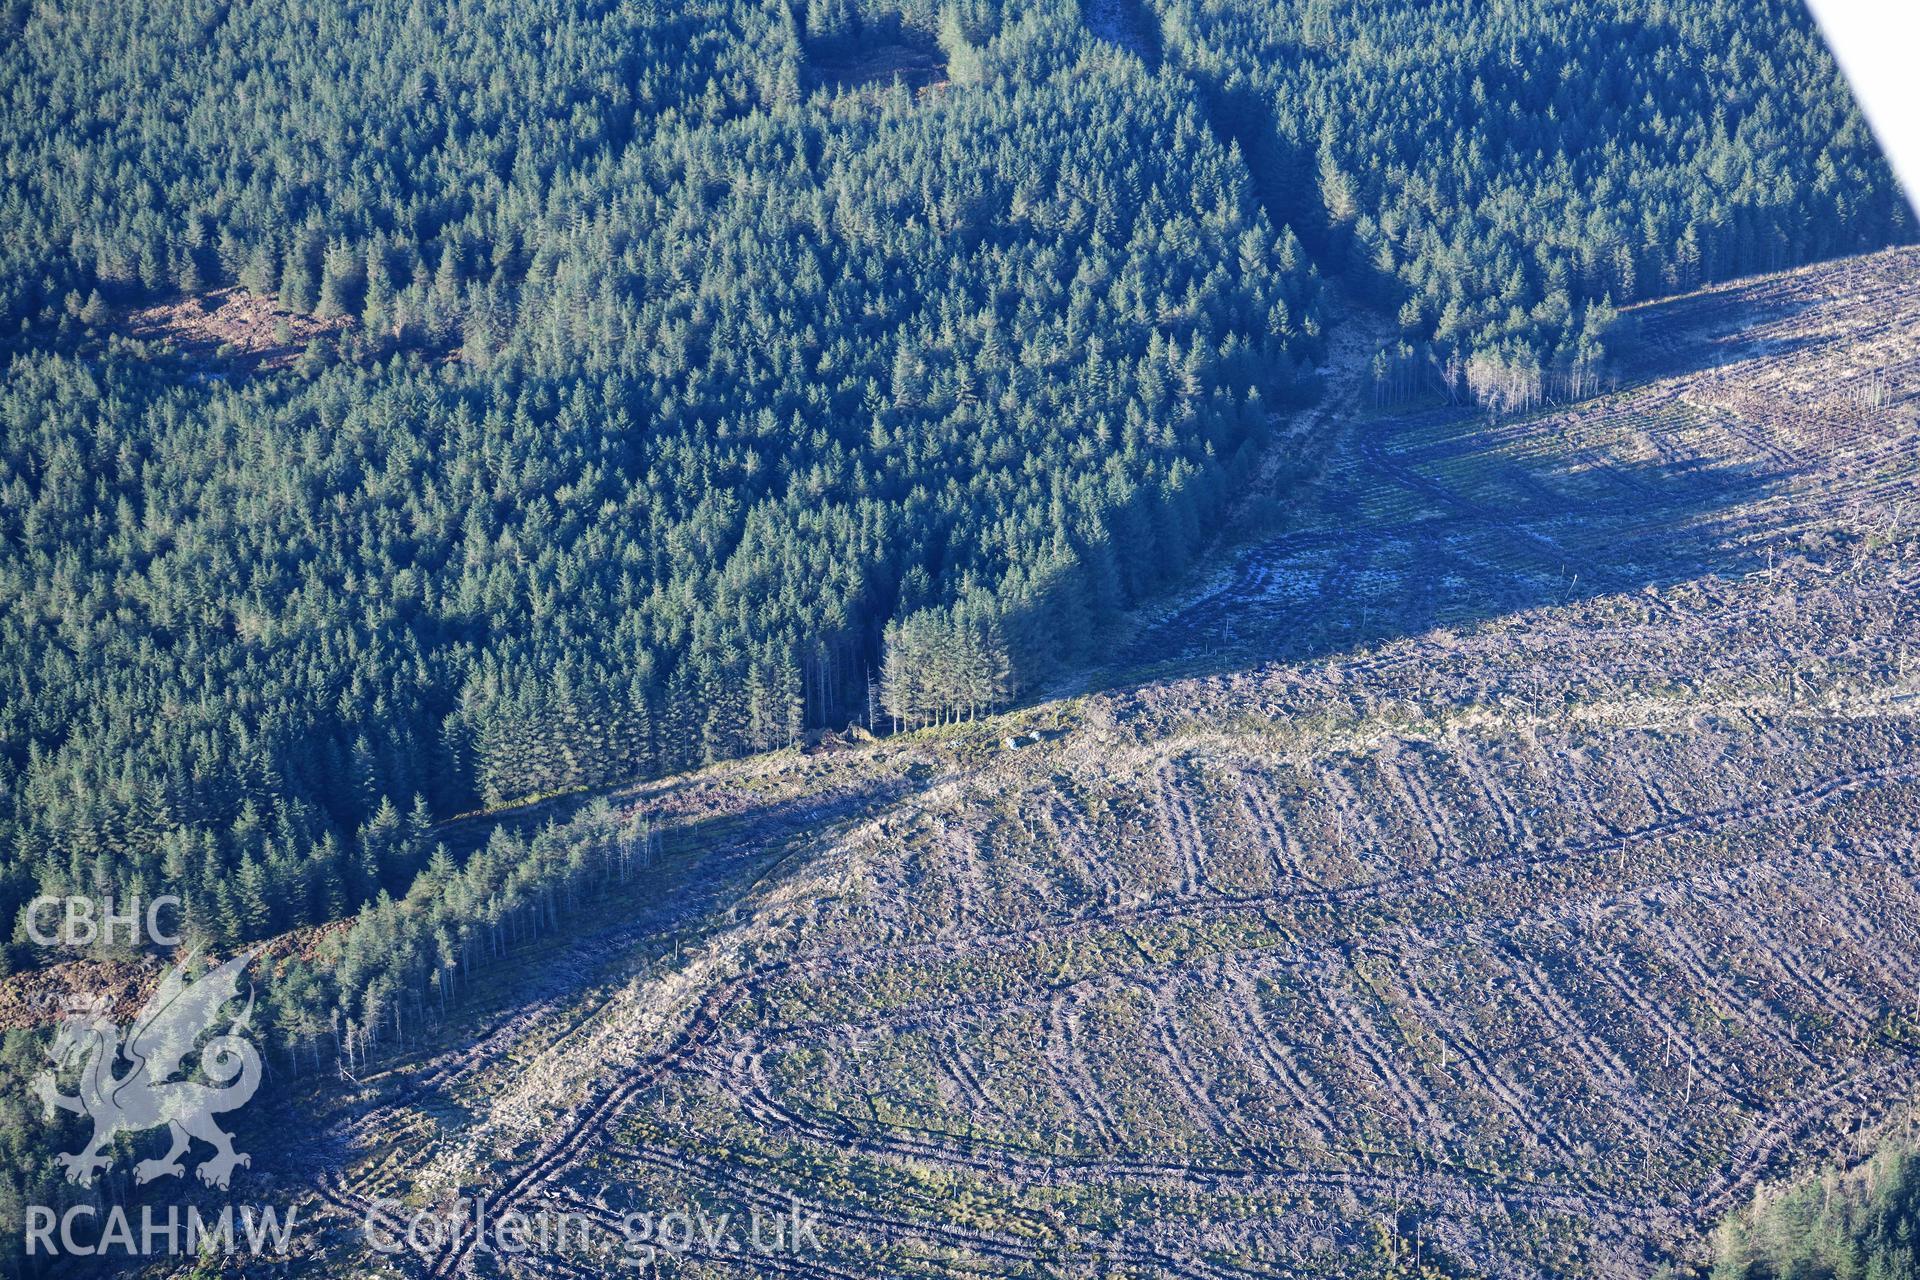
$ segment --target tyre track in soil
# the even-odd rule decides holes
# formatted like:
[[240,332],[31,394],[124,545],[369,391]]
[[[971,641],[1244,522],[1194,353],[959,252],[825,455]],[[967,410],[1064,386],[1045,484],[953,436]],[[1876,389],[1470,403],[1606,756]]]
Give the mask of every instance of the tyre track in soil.
[[[453,1048],[418,1061],[395,1063],[366,1078],[370,1083],[395,1072],[405,1073],[406,1084],[386,1101],[398,1105],[428,1096],[499,1056],[523,1038],[529,1029],[579,992],[581,986],[566,980],[654,935],[671,934],[687,922],[710,919],[717,907],[737,901],[766,879],[791,852],[787,846],[798,835],[845,818],[862,804],[861,794],[821,798],[802,812],[784,814],[749,836],[723,842],[700,853],[700,875],[667,900],[647,900],[636,914],[606,929],[572,938],[561,950],[541,955],[532,990],[519,992],[517,1006],[490,1022],[475,1036]],[[606,1006],[604,999],[583,1011],[551,1039],[555,1045],[592,1019]]]
[[[487,1198],[494,1216],[565,1171],[640,1094],[675,1070],[719,1030],[726,1012],[770,981],[793,972],[830,967],[859,967],[1014,949],[1036,940],[1153,921],[1308,904],[1356,904],[1378,899],[1394,889],[1448,880],[1467,872],[1519,867],[1537,869],[1579,858],[1609,856],[1625,846],[1688,831],[1716,831],[1745,822],[1787,816],[1854,790],[1920,779],[1920,766],[1907,762],[1862,768],[1823,778],[1780,795],[1762,797],[1698,814],[1676,815],[1608,839],[1552,845],[1335,889],[1238,896],[1214,895],[1092,912],[1075,918],[974,937],[797,956],[766,964],[710,988],[679,1035],[663,1050],[643,1060]],[[1412,1184],[1403,1179],[1369,1183],[1348,1174],[1328,1174],[1306,1169],[1262,1175],[1231,1169],[1110,1162],[1066,1165],[1081,1173],[1211,1179],[1281,1175],[1302,1186],[1370,1187],[1382,1194],[1407,1194]],[[1808,1117],[1795,1125],[1776,1115],[1765,1132],[1749,1138],[1741,1164],[1722,1187],[1702,1192],[1701,1204],[1710,1207],[1726,1200],[1779,1149],[1828,1113],[1824,1100],[1850,1097],[1845,1089],[1826,1090],[1797,1111]],[[1057,1157],[961,1161],[990,1170],[1034,1174],[1063,1167]],[[1649,1221],[1664,1215],[1641,1206],[1586,1204],[1618,1220]],[[341,1189],[322,1189],[323,1197],[345,1213],[364,1214],[365,1202]],[[457,1249],[432,1268],[435,1276],[453,1275],[467,1255]],[[1567,1192],[1554,1189],[1555,1200],[1527,1202],[1537,1207],[1568,1206]],[[1462,1190],[1481,1197],[1487,1185],[1468,1179]],[[856,1137],[829,1129],[820,1135],[831,1142]],[[860,1136],[859,1148],[884,1152],[887,1148]],[[955,1153],[938,1148],[917,1153],[943,1159]]]
[[[1465,1201],[1502,1210],[1572,1212],[1597,1225],[1607,1220],[1670,1229],[1680,1212],[1701,1221],[1723,1214],[1786,1152],[1828,1126],[1837,1112],[1849,1107],[1862,1122],[1889,1106],[1885,1087],[1911,1066],[1910,1056],[1856,1065],[1838,1080],[1789,1107],[1768,1109],[1756,1098],[1742,1104],[1760,1115],[1708,1183],[1688,1193],[1670,1187],[1665,1201],[1637,1201],[1568,1184],[1541,1183],[1439,1165],[1416,1154],[1403,1158],[1419,1172],[1400,1175],[1288,1165],[1284,1148],[1237,1143],[1233,1154],[1266,1160],[1256,1167],[1067,1156],[1019,1144],[936,1130],[893,1126],[876,1135],[838,1114],[799,1110],[775,1099],[752,1033],[747,1048],[729,1060],[728,1092],[763,1126],[834,1148],[905,1161],[957,1165],[996,1176],[1042,1180],[1070,1175],[1187,1186],[1275,1184],[1310,1190],[1342,1186],[1444,1207]],[[975,1008],[1017,1004],[1024,997],[1012,995],[976,1003]],[[882,1017],[860,1025],[882,1026],[896,1020]],[[1344,1154],[1376,1159],[1380,1153],[1350,1151]],[[1461,927],[1464,934],[1478,932],[1476,921]],[[903,1026],[922,1019],[901,1015]]]
[[[643,1062],[576,1120],[561,1139],[547,1144],[497,1191],[490,1207],[502,1209],[525,1188],[542,1185],[570,1163],[565,1154],[572,1143],[597,1136],[641,1092],[679,1066],[699,1041],[716,1029],[726,1008],[777,973],[823,965],[878,964],[983,950],[1004,951],[1041,936],[1063,936],[1106,927],[1315,904],[1338,908],[1379,900],[1394,891],[1467,874],[1519,869],[1530,872],[1600,853],[1616,853],[1638,843],[1689,830],[1715,831],[1747,821],[1777,817],[1863,787],[1916,779],[1916,769],[1911,763],[1867,768],[1833,776],[1781,796],[1749,801],[1702,813],[1672,817],[1607,839],[1577,843],[1551,843],[1499,856],[1332,889],[1249,895],[1199,894],[1127,908],[1094,911],[1075,918],[1022,929],[935,942],[797,957],[727,981],[710,992],[678,1039],[666,1050]],[[1490,518],[1532,540],[1559,545],[1449,491],[1443,491],[1444,501],[1462,514],[1455,518],[1408,522],[1405,530],[1431,536],[1443,528],[1468,529]],[[1301,551],[1329,546],[1341,533],[1315,531],[1289,536],[1242,558],[1238,586],[1265,569],[1255,559],[1279,544]],[[1388,461],[1376,442],[1367,442],[1360,451],[1377,470],[1424,494],[1431,482]],[[465,1255],[443,1258],[434,1275],[451,1275]],[[1229,586],[1193,604],[1228,604]],[[1171,623],[1191,624],[1192,606]]]
[[1258,1147],[1248,1154],[1270,1157],[1265,1163],[1250,1165],[1066,1155],[1011,1142],[896,1125],[876,1134],[835,1113],[801,1112],[774,1098],[758,1055],[748,1055],[748,1069],[727,1083],[748,1114],[764,1125],[829,1147],[893,1161],[961,1167],[1002,1179],[1055,1185],[1065,1181],[1100,1181],[1208,1191],[1277,1187],[1326,1193],[1349,1190],[1432,1205],[1580,1216],[1599,1226],[1609,1222],[1659,1226],[1671,1222],[1670,1210],[1584,1188],[1508,1176],[1416,1154],[1369,1151],[1345,1152],[1354,1158],[1406,1165],[1405,1172],[1377,1167],[1332,1167],[1289,1164],[1283,1151]]
[[[403,1084],[379,1099],[376,1113],[352,1116],[327,1128],[310,1147],[311,1156],[326,1164],[310,1181],[325,1203],[362,1218],[370,1202],[344,1184],[337,1167],[341,1150],[369,1132],[378,1132],[391,1110],[442,1096],[447,1087],[473,1071],[499,1060],[584,988],[566,978],[590,972],[649,937],[669,935],[689,923],[713,919],[718,908],[743,897],[770,876],[792,854],[791,841],[799,834],[840,820],[861,806],[862,793],[827,797],[804,809],[780,813],[770,825],[702,853],[700,868],[717,874],[701,877],[665,901],[648,901],[637,914],[607,929],[574,938],[555,954],[543,955],[533,973],[534,987],[513,1010],[489,1022],[476,1038],[416,1062],[387,1066],[369,1082],[400,1073]],[[579,1011],[545,1041],[548,1048],[557,1046],[599,1017],[618,993],[618,988]]]
[[[1577,566],[1587,581],[1600,585],[1602,571],[1581,548],[1568,545],[1532,525],[1563,525],[1569,518],[1566,510],[1497,513],[1456,498],[1452,514],[1427,516],[1381,525],[1295,532],[1260,544],[1236,557],[1231,579],[1196,596],[1143,630],[1129,647],[1128,660],[1137,664],[1168,660],[1169,654],[1192,650],[1201,635],[1232,629],[1250,610],[1324,607],[1326,600],[1337,598],[1327,587],[1363,570],[1376,548],[1405,542],[1410,562],[1480,544],[1491,537],[1531,558],[1546,554],[1557,562]],[[1317,582],[1308,599],[1272,598],[1266,586],[1291,563],[1316,554],[1337,553],[1331,564],[1317,566]],[[1675,527],[1647,511],[1644,501],[1624,499],[1611,514],[1620,519],[1635,518],[1631,536],[1644,543]],[[1640,585],[1635,575],[1624,575],[1614,587],[1621,590]],[[1609,515],[1583,505],[1581,516]],[[1362,448],[1379,457],[1377,443]],[[1352,671],[1365,670],[1364,664],[1346,664]]]
[[[854,1233],[854,1239],[871,1248],[870,1230],[892,1244],[927,1239],[957,1250],[968,1249],[1002,1261],[1030,1264],[1046,1260],[1051,1247],[1034,1242],[1059,1234],[1043,1214],[1026,1210],[1014,1212],[1029,1223],[1034,1235],[1024,1239],[1015,1235],[888,1212],[883,1208],[805,1204],[821,1221]],[[620,1144],[609,1144],[610,1155],[720,1187],[751,1207],[779,1212],[788,1209],[797,1197],[791,1188],[743,1172],[717,1159],[692,1157],[680,1152],[644,1149]],[[1121,1238],[1103,1245],[1098,1251],[1111,1262],[1153,1268],[1158,1273],[1206,1278],[1241,1274],[1153,1250]]]
[[[870,1153],[890,1153],[905,1161],[935,1159],[969,1165],[978,1171],[1032,1174],[1046,1166],[1060,1172],[1064,1160],[1055,1152],[941,1130],[919,1128],[920,1139],[889,1132],[876,1135],[835,1114],[811,1121],[774,1098],[760,1061],[768,1050],[753,1043],[761,1037],[752,1033],[728,1061],[726,1083],[731,1096],[750,1099],[749,1113],[769,1128],[841,1147],[856,1139]],[[1843,1103],[1865,1117],[1878,1095],[1872,1087],[1910,1066],[1910,1055],[1894,1061],[1855,1064],[1839,1082],[1784,1110],[1740,1089],[1718,1089],[1757,1118],[1730,1158],[1705,1185],[1690,1193],[1654,1186],[1649,1191],[1663,1191],[1656,1214],[1671,1215],[1676,1206],[1698,1203],[1704,1213],[1750,1185],[1788,1145],[1816,1132]],[[1239,1146],[1228,1154],[1267,1158],[1266,1167],[1248,1169],[1217,1164],[1151,1164],[1118,1160],[1074,1160],[1071,1168],[1101,1170],[1143,1177],[1155,1171],[1168,1181],[1179,1181],[1174,1170],[1188,1169],[1190,1186],[1229,1177],[1278,1179],[1287,1166],[1287,1148],[1256,1144]],[[962,1005],[952,1005],[880,1015],[851,1025],[868,1029],[913,1028],[933,1024]],[[1472,920],[1434,934],[1411,927],[1391,931],[1400,942],[1430,946],[1459,938],[1483,938],[1488,922]],[[1487,1186],[1499,1190],[1513,1180],[1476,1174],[1467,1185],[1447,1182],[1453,1193],[1473,1195],[1488,1203]],[[1557,1191],[1587,1194],[1611,1211],[1636,1202],[1620,1196],[1584,1190],[1577,1184],[1517,1183],[1551,1187]],[[966,1013],[1021,1006],[1029,995],[1017,993],[966,1003]],[[1446,1179],[1428,1172],[1426,1202],[1439,1203],[1432,1194]],[[985,1159],[953,1154],[957,1146],[989,1152]],[[1104,974],[1066,985],[1103,982],[1125,975]],[[1380,1153],[1336,1148],[1335,1153],[1370,1158]],[[1621,1118],[1632,1125],[1636,1108],[1624,1104]],[[1007,1153],[1030,1158],[1027,1164],[1009,1165]],[[1418,1152],[1400,1157],[1410,1163],[1431,1159]],[[1643,1124],[1677,1122],[1677,1116],[1661,1121],[1645,1115]],[[1715,1071],[1732,1067],[1714,1058]],[[741,1075],[742,1064],[751,1062],[752,1073]]]
[[1313,906],[1336,908],[1374,903],[1396,890],[1518,870],[1533,872],[1576,861],[1608,859],[1633,846],[1672,835],[1717,832],[1746,822],[1787,817],[1841,795],[1885,785],[1920,782],[1920,758],[1845,770],[1772,795],[1706,811],[1679,814],[1615,834],[1573,841],[1539,841],[1511,852],[1414,870],[1347,886],[1254,893],[1218,893],[1163,898],[1136,905],[1105,908],[1016,928],[958,937],[851,950],[803,953],[779,962],[785,970],[807,970],[833,966],[846,974],[860,967],[959,957],[981,952],[1004,954],[1038,940],[1056,940],[1098,930],[1169,921],[1256,913],[1277,908]]
[[[929,943],[822,953],[764,964],[709,988],[680,1032],[661,1050],[645,1057],[513,1172],[488,1199],[496,1213],[534,1193],[565,1172],[585,1149],[603,1142],[607,1128],[638,1096],[679,1067],[719,1030],[729,1010],[778,976],[828,965],[872,965],[980,951],[1004,951],[1034,938],[1168,919],[1318,904],[1334,907],[1360,905],[1422,882],[1505,868],[1530,871],[1688,830],[1715,831],[1744,822],[1779,817],[1858,789],[1916,779],[1911,762],[1849,771],[1789,792],[1649,824],[1613,839],[1540,845],[1528,850],[1329,890],[1249,895],[1206,894],[1086,915],[1025,929]],[[1360,455],[1381,474],[1458,512],[1459,516],[1408,522],[1405,529],[1429,538],[1441,530],[1495,527],[1561,552],[1558,542],[1391,462],[1375,442],[1362,442]],[[1700,1205],[1718,1204],[1775,1150],[1858,1091],[1845,1081],[1813,1097],[1792,1113],[1814,1118],[1800,1121],[1777,1115],[1742,1147],[1750,1154],[1730,1169],[1723,1189],[1703,1194]],[[1312,531],[1277,540],[1240,557],[1239,578],[1148,630],[1152,637],[1171,624],[1190,625],[1193,610],[1218,603],[1232,610],[1235,587],[1258,583],[1274,553],[1295,554],[1338,546],[1350,531]],[[1637,1205],[1606,1205],[1559,1188],[1523,1193],[1508,1185],[1505,1203],[1581,1213],[1605,1207],[1606,1216],[1644,1222],[1664,1217],[1664,1212]],[[1246,1171],[1165,1165],[1098,1162],[1067,1164],[1075,1171],[1126,1176],[1233,1178]],[[1406,1194],[1411,1179],[1338,1171],[1296,1170],[1286,1176],[1331,1187],[1366,1188],[1376,1195]],[[1053,1176],[1064,1166],[1059,1157],[999,1156],[999,1168]],[[824,1140],[856,1149],[886,1150],[865,1136],[826,1129]],[[454,1274],[468,1256],[458,1248],[442,1256],[431,1272],[438,1277]],[[756,1105],[780,1111],[771,1098],[756,1098]],[[953,1151],[935,1150],[936,1158],[956,1157]]]
[[[1334,905],[1375,900],[1391,889],[1460,874],[1463,869],[1483,871],[1503,867],[1538,869],[1579,858],[1610,855],[1619,848],[1683,831],[1714,831],[1755,819],[1785,816],[1853,790],[1920,778],[1920,764],[1870,766],[1831,776],[1780,796],[1751,801],[1696,815],[1667,819],[1614,838],[1587,842],[1551,851],[1536,850],[1394,877],[1343,889],[1162,902],[1093,913],[1072,919],[968,939],[953,939],[793,957],[766,963],[710,987],[683,1027],[664,1049],[646,1056],[507,1177],[485,1201],[489,1216],[495,1218],[570,1168],[588,1148],[602,1143],[608,1126],[639,1096],[680,1067],[721,1029],[726,1013],[775,978],[796,971],[969,954],[984,950],[1004,953],[1025,941],[1063,936],[1124,924],[1316,903]],[[1112,1171],[1117,1174],[1229,1178],[1246,1171],[1116,1162],[1072,1167],[1084,1172]],[[447,1250],[429,1272],[438,1278],[454,1275],[471,1254],[471,1241]],[[1622,1205],[1608,1215],[1641,1221],[1654,1211]],[[1319,1175],[1307,1169],[1298,1171],[1310,1186]]]
[[[723,1042],[731,1053],[744,1044],[770,1050],[781,1042],[837,1030],[923,1032],[949,1026],[954,1018],[1000,1013],[1035,998],[1123,982],[1146,983],[1175,974],[1190,975],[1250,956],[1276,957],[1292,968],[1330,961],[1345,963],[1357,955],[1384,955],[1389,944],[1426,950],[1463,941],[1480,946],[1501,963],[1514,944],[1503,935],[1524,924],[1557,925],[1566,929],[1622,914],[1648,894],[1683,889],[1692,894],[1710,891],[1723,868],[1709,868],[1593,889],[1578,898],[1553,898],[1504,915],[1464,917],[1434,925],[1394,925],[1361,938],[1334,928],[1320,941],[1291,937],[1285,949],[1263,945],[1228,949],[1176,965],[1143,953],[1133,965],[1115,965],[1075,979],[1034,977],[1026,988],[993,995],[950,998],[895,1006],[855,1018],[839,1016],[766,1025],[734,1035]],[[1671,1042],[1682,1050],[1681,1062],[1712,1068],[1702,1079],[1752,1112],[1765,1113],[1765,1102],[1748,1091],[1711,1078],[1712,1074],[1734,1070],[1734,1063],[1701,1050],[1690,1035],[1676,1035]],[[1740,872],[1778,874],[1817,865],[1820,854],[1789,852],[1731,868]],[[1617,955],[1594,960],[1614,966],[1612,975],[1597,970],[1589,975],[1618,993],[1630,993],[1645,983],[1622,970]],[[709,1042],[688,1059],[689,1070],[701,1071],[720,1059],[719,1044]],[[1643,1003],[1639,1006],[1661,1032],[1674,1031],[1655,1006]],[[1802,1058],[1806,1066],[1829,1066],[1833,1059]],[[1568,1037],[1577,1041],[1584,1035],[1575,1028]]]
[[[1043,1267],[1060,1262],[1049,1250],[974,1229],[934,1226],[916,1219],[897,1218],[875,1212],[807,1206],[821,1223],[855,1230],[874,1229],[891,1243],[907,1243],[916,1239],[933,1240],[955,1249],[972,1248],[1003,1261]],[[872,1271],[854,1272],[817,1259],[805,1259],[785,1251],[758,1253],[714,1249],[695,1243],[672,1251],[677,1256],[747,1268],[754,1275],[827,1277],[831,1280],[872,1280]],[[1150,1268],[1153,1274],[1197,1280],[1241,1280],[1261,1273],[1217,1266],[1203,1260],[1183,1259],[1117,1239],[1085,1252],[1108,1264]],[[556,1193],[540,1198],[558,1209],[585,1217],[614,1235],[622,1234],[626,1225],[608,1207],[576,1196]],[[790,1206],[767,1201],[761,1193],[740,1190],[718,1165],[706,1180],[755,1207],[786,1211]],[[612,1148],[615,1154],[687,1176],[695,1176],[688,1166],[631,1148]],[[600,1276],[575,1264],[563,1263],[567,1274]],[[974,1275],[972,1268],[958,1268],[952,1274]]]
[[[1108,909],[1010,930],[865,949],[822,952],[785,958],[756,975],[754,994],[777,977],[832,968],[842,980],[892,965],[943,961],[981,954],[1005,955],[1099,930],[1122,930],[1137,924],[1245,914],[1265,917],[1278,907],[1341,900],[1370,902],[1381,896],[1382,885],[1441,885],[1465,872],[1484,874],[1523,862],[1530,870],[1577,860],[1609,864],[1622,848],[1666,835],[1720,832],[1754,819],[1776,820],[1794,817],[1840,794],[1900,782],[1920,781],[1920,760],[1901,766],[1872,766],[1812,781],[1786,794],[1698,815],[1674,815],[1646,827],[1575,845],[1551,861],[1534,852],[1442,866],[1342,889],[1168,900],[1135,906]],[[780,1039],[838,1026],[911,1026],[959,1013],[971,1013],[1005,1004],[1006,997],[942,999],[852,1020],[837,1016],[763,1025],[754,1034],[763,1039]],[[1606,887],[1591,894],[1591,909],[1609,914],[1634,894],[1691,882],[1712,869]],[[1487,927],[1487,919],[1471,916],[1434,930],[1412,929],[1412,934],[1440,936]],[[1569,904],[1555,898],[1499,920],[1563,915]],[[1131,972],[1121,968],[1083,980],[1038,982],[1036,989],[1050,990]],[[1321,920],[1331,934],[1347,938],[1350,932],[1338,916]],[[1147,961],[1143,968],[1161,968],[1158,961]]]
[[[854,1234],[870,1247],[872,1231],[893,1244],[910,1237],[931,1240],[956,1249],[968,1249],[1005,1261],[1031,1263],[1041,1252],[1030,1243],[1012,1235],[887,1212],[883,1209],[807,1202],[807,1207],[823,1222]],[[801,1198],[793,1188],[742,1172],[735,1166],[712,1157],[696,1157],[677,1151],[609,1144],[608,1153],[617,1159],[658,1168],[681,1177],[695,1179],[725,1190],[742,1202],[756,1209],[782,1211]],[[1027,1215],[1037,1227],[1045,1222],[1036,1215]]]

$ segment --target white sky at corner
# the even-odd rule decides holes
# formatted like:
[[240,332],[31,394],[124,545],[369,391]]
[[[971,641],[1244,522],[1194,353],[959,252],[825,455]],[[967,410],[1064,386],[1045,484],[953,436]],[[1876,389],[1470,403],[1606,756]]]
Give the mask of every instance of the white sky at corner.
[[1857,98],[1911,200],[1920,205],[1920,5],[1913,0],[1807,0],[1850,80]]

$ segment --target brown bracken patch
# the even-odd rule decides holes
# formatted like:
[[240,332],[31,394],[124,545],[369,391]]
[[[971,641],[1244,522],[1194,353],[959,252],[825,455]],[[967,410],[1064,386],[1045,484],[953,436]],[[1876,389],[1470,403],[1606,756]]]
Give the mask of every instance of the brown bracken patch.
[[[136,1016],[173,963],[189,959],[189,953],[181,949],[169,958],[148,954],[128,959],[74,958],[0,977],[0,1032],[50,1026],[60,1021],[76,1001],[98,1002],[114,1020],[124,1026]],[[258,952],[248,974],[256,982],[281,973],[290,959],[311,963],[329,938],[345,933],[354,922],[351,917],[319,925],[303,926],[264,941],[234,949],[233,954],[250,949]],[[188,973],[196,975],[230,957],[210,954],[196,956]]]
[[128,310],[119,327],[131,338],[168,344],[184,360],[234,373],[247,373],[290,365],[314,338],[335,336],[350,324],[345,317],[323,320],[282,309],[272,298],[254,295],[236,286],[198,295],[180,296]]

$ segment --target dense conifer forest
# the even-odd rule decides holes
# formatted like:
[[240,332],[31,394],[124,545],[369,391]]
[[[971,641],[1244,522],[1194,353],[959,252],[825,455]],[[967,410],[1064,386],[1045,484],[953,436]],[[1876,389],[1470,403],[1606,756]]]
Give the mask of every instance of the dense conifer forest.
[[1920,1272],[1920,1161],[1908,1136],[1896,1136],[1885,1141],[1869,1160],[1856,1169],[1827,1173],[1814,1180],[1778,1192],[1724,1223],[1715,1238],[1710,1280],[1910,1280]]
[[[1267,441],[1272,416],[1313,396],[1336,276],[1350,301],[1397,315],[1405,340],[1376,361],[1381,395],[1472,394],[1501,409],[1593,386],[1619,305],[1715,277],[1902,238],[1906,213],[1846,92],[1797,5],[1706,0],[1462,7],[1296,0],[1157,0],[1135,12],[1152,50],[1099,39],[1072,0],[488,2],[453,15],[401,0],[297,10],[200,0],[46,6],[8,0],[4,27],[0,314],[9,368],[1,392],[0,918],[38,893],[182,894],[194,936],[232,944],[406,894],[430,859],[433,823],[459,811],[791,745],[818,727],[926,725],[998,708],[1095,643],[1104,621],[1180,573]],[[145,308],[225,290],[276,303],[289,359],[250,364],[229,346],[199,353],[128,326]]]
[[1343,278],[1399,323],[1404,341],[1381,352],[1375,373],[1383,401],[1401,401],[1437,388],[1505,409],[1587,394],[1602,384],[1619,307],[1719,280],[1873,248],[1911,235],[1911,214],[1803,5],[1782,0],[1401,3],[1397,0],[1151,0],[1171,58],[1204,85],[1218,119],[1265,175],[1276,207],[1309,239],[1326,272]]
[[[1182,86],[1089,39],[1069,7],[864,15],[755,5],[495,6],[454,26],[414,5],[330,11],[318,32],[285,12],[157,3],[122,21],[17,9],[9,79],[7,329],[17,331],[5,401],[7,918],[35,891],[186,892],[193,926],[228,941],[335,916],[420,870],[419,850],[382,834],[463,809],[791,744],[809,728],[881,717],[882,629],[899,619],[938,647],[990,637],[988,672],[927,667],[901,711],[913,722],[995,706],[1089,639],[1100,619],[1181,568],[1276,410],[1304,396],[1321,349],[1320,283],[1291,230],[1271,223]],[[158,358],[115,337],[109,313],[147,297],[229,284],[351,325],[283,371],[243,378]],[[954,77],[938,89],[811,83],[806,50],[856,38],[867,21],[925,23]]]

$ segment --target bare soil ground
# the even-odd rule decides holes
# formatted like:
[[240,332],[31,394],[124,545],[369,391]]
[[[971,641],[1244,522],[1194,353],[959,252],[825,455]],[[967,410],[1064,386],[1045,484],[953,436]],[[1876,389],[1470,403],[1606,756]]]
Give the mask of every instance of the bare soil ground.
[[[311,1102],[313,1211],[338,1230],[297,1266],[318,1273],[606,1275],[627,1212],[779,1210],[796,1196],[820,1212],[820,1247],[756,1257],[690,1240],[660,1273],[722,1277],[1382,1275],[1411,1257],[1497,1277],[1636,1276],[1697,1253],[1703,1229],[1761,1184],[1855,1152],[1920,1086],[1920,794],[1920,540],[1908,511],[1920,462],[1920,252],[1906,249],[1723,288],[1640,312],[1650,351],[1642,380],[1606,398],[1497,424],[1457,411],[1343,417],[1323,475],[1292,502],[1294,521],[1149,618],[1096,693],[973,725],[817,756],[779,755],[621,793],[682,842],[650,896],[502,987],[497,1003],[356,1091],[325,1089]],[[365,1257],[356,1228],[377,1196],[425,1206],[476,1194],[492,1215],[545,1208],[597,1223],[592,1242],[509,1259],[458,1240],[408,1260]],[[1036,727],[1050,731],[1017,751],[996,744]]]
[[[183,948],[164,954],[158,951],[64,962],[0,977],[0,1032],[53,1025],[75,1002],[105,1003],[106,1011],[123,1026],[133,1020],[171,965],[187,959],[190,953]],[[324,938],[350,928],[350,919],[293,930],[256,945],[258,971],[271,972],[275,964],[291,957],[312,961]],[[229,956],[201,955],[198,963],[210,969]],[[49,930],[58,926],[51,915],[42,921]]]
[[335,336],[349,325],[346,319],[323,320],[281,309],[273,299],[254,295],[236,286],[200,295],[178,297],[128,310],[118,321],[119,330],[136,339],[169,344],[184,359],[211,372],[247,373],[290,365],[314,338]]

